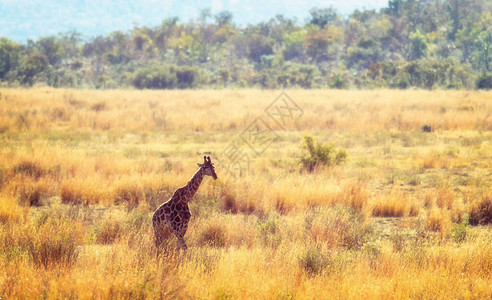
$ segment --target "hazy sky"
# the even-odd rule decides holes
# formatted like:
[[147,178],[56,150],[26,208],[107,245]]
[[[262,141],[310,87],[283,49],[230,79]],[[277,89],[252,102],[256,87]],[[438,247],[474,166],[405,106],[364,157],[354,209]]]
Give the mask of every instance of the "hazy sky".
[[287,17],[297,17],[298,24],[302,24],[309,15],[309,10],[314,7],[324,8],[332,6],[342,14],[346,15],[357,9],[378,9],[386,6],[389,0],[315,0],[311,1],[279,0],[268,1],[264,0],[214,0],[210,1],[198,0],[55,0],[0,0],[0,35],[18,42],[24,42],[28,39],[36,39],[41,36],[55,35],[73,30],[80,32],[87,38],[108,33],[115,30],[128,31],[136,24],[153,27],[161,24],[163,19],[176,16],[182,21],[189,21],[198,18],[200,11],[205,8],[210,8],[213,15],[225,9],[233,13],[233,22],[241,25],[266,21],[278,14],[282,14]]

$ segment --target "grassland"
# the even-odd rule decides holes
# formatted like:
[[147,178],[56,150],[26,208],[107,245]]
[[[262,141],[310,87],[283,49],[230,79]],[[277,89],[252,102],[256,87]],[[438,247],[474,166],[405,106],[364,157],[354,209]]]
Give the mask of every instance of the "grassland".
[[[237,178],[229,173],[223,156],[226,149],[243,134],[256,119],[265,117],[265,109],[279,96],[280,91],[241,90],[209,91],[98,91],[45,89],[0,89],[0,298],[180,298],[253,299],[412,298],[471,299],[492,297],[492,151],[492,93],[465,91],[352,91],[287,90],[287,94],[304,113],[287,119],[283,126],[270,125],[276,137],[259,156],[242,147],[251,157],[249,168]],[[205,179],[190,206],[193,215],[186,237],[190,250],[179,251],[174,237],[166,242],[159,255],[154,247],[150,220],[153,210],[189,179],[205,153],[216,161],[218,180]],[[305,134],[322,143],[332,143],[348,153],[346,163],[329,167],[318,167],[312,172],[300,171],[301,142]]]

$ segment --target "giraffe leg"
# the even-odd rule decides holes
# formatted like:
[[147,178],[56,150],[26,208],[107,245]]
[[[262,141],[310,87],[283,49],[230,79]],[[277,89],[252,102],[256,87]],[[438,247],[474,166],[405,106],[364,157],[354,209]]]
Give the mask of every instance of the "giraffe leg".
[[184,250],[187,250],[188,248],[188,247],[183,237],[180,237],[179,240],[180,247]]
[[179,231],[180,238],[179,238],[183,248],[186,250],[187,248],[187,246],[184,239],[184,236],[187,230],[187,225],[188,225],[186,221],[182,226],[180,232]]
[[184,239],[184,234],[186,233],[187,227],[187,223],[189,222],[183,222],[179,224],[175,224],[172,228],[173,232],[177,238],[178,239],[178,243],[181,248],[185,250],[188,248],[186,243]]
[[182,246],[186,251],[187,247],[187,246],[184,239],[184,236],[186,232],[188,227],[188,223],[190,219],[191,215],[189,212],[190,211],[186,211],[181,215],[183,216],[183,220],[178,229],[178,239],[179,239]]
[[175,235],[178,239],[178,243],[181,248],[185,250],[187,249],[187,245],[184,239],[184,235],[179,228],[175,228],[177,229],[173,229],[173,231]]

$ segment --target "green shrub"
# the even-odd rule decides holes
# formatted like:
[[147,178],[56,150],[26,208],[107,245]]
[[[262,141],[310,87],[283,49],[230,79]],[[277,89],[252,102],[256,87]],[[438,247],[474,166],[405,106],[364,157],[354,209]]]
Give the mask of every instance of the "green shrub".
[[309,172],[313,172],[317,167],[322,166],[326,166],[337,165],[345,161],[347,156],[345,149],[335,149],[334,144],[329,144],[315,143],[314,138],[310,136],[304,136],[302,147],[304,154],[300,157],[301,169]]
[[316,275],[320,273],[325,269],[328,264],[327,259],[318,249],[312,248],[308,248],[300,254],[299,259],[299,264],[308,274],[312,275]]
[[159,66],[153,66],[141,68],[136,71],[131,79],[131,84],[139,89],[177,89],[175,88],[183,89],[192,88],[196,86],[198,82],[198,72],[196,68],[186,66],[180,67],[172,65],[163,65]]
[[151,66],[153,67],[142,68],[137,70],[132,80],[132,84],[139,89],[171,89],[176,88],[177,84],[177,78],[175,72],[174,67],[162,66]]
[[461,243],[466,241],[467,235],[467,223],[463,223],[465,222],[458,224],[454,224],[453,229],[452,227],[451,235],[453,239],[456,243]]
[[345,89],[349,86],[348,85],[346,81],[342,76],[338,75],[337,75],[332,79],[334,80],[330,81],[329,86],[330,88],[341,89]]
[[267,218],[263,220],[259,219],[257,226],[258,231],[258,235],[260,239],[265,246],[269,246],[276,247],[280,245],[282,238],[280,231],[280,222],[278,218],[278,215],[274,214],[270,214]]

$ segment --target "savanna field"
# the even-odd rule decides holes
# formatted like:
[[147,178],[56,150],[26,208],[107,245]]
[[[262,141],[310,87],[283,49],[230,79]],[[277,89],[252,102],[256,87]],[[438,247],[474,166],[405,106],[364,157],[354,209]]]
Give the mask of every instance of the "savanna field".
[[[492,292],[492,91],[417,91],[380,90],[368,91],[295,90],[278,91],[240,90],[148,91],[120,90],[108,91],[35,88],[31,89],[0,89],[0,299],[44,298],[117,299],[199,298],[204,299],[342,299],[385,298],[490,299]],[[205,178],[190,205],[192,217],[185,237],[189,250],[180,250],[175,236],[167,239],[158,252],[155,247],[151,219],[154,210],[189,180],[206,154],[215,162],[218,179]],[[306,168],[307,140],[343,156]],[[287,96],[296,109],[283,111],[283,119],[267,114],[280,95]],[[250,158],[240,171],[232,166],[231,158]],[[254,132],[257,124],[269,130]]]

